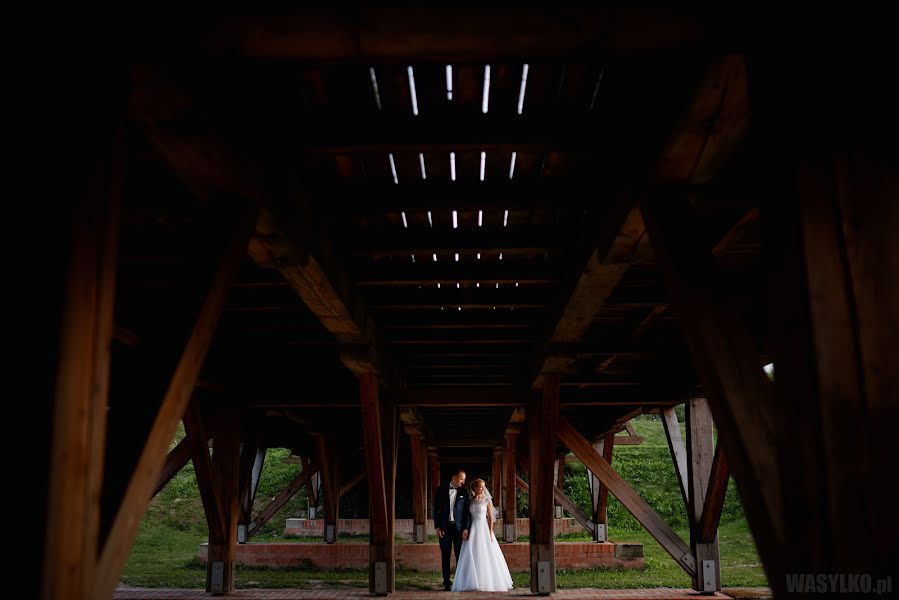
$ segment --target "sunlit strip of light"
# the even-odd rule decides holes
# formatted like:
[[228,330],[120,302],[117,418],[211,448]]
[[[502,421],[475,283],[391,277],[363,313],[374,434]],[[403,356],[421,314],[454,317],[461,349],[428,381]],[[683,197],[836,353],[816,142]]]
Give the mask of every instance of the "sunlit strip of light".
[[459,253],[455,253],[455,261],[458,262],[459,260]]
[[483,96],[482,101],[482,112],[486,114],[488,111],[489,98],[490,78],[490,65],[485,65],[484,76]]
[[408,224],[406,215],[404,211],[401,211],[402,223],[403,221],[404,228],[408,228]]
[[389,152],[389,160],[392,177],[395,184],[398,184],[398,180],[396,168],[393,154]]
[[518,286],[519,288],[519,284],[517,281],[515,284],[516,289]]
[[505,227],[507,226],[509,213],[508,209],[507,208],[504,212],[503,225]]
[[413,115],[417,116],[419,113],[418,111],[417,96],[414,75],[414,71],[412,66],[407,66],[407,72],[408,78],[412,105]]
[[484,211],[480,210],[478,212],[478,225],[480,228],[483,224],[483,212]]
[[369,69],[372,86],[375,100],[378,110],[382,109],[377,79],[374,67],[370,67]]
[[431,227],[433,227],[432,215],[431,211],[427,211],[427,216],[430,228]]
[[461,283],[457,282],[457,289],[460,289],[460,284]]
[[481,254],[479,251],[477,254],[477,259],[480,260],[481,258]]
[[454,210],[452,211],[453,227],[454,229],[458,228],[457,212],[458,211]]
[[425,162],[424,158],[423,153],[419,153],[419,159],[422,179],[425,180],[426,178],[426,173]]
[[480,155],[480,181],[484,181],[485,179],[486,152],[482,151]]
[[479,281],[477,284],[476,282],[476,287],[479,288],[480,286]]
[[514,171],[516,163],[517,156],[517,152],[512,152],[510,164],[509,175],[509,179],[513,179]]
[[452,66],[447,64],[446,69],[446,80],[447,96],[447,100],[453,100],[452,77]]
[[501,261],[502,259],[503,261],[503,253],[499,253],[498,259]]
[[451,180],[454,181],[456,180],[456,171],[455,154],[454,152],[450,152],[450,158],[451,176]]
[[519,115],[522,114],[526,88],[529,65],[524,63],[523,67],[517,108],[517,112]]
[[462,308],[460,305],[458,308],[458,311],[461,311],[462,309]]
[[440,289],[441,287],[441,283],[438,282],[437,284],[437,288]]
[[[414,254],[412,254],[411,257],[413,263],[417,262],[416,261],[416,259]],[[420,285],[419,287],[421,287]]]
[[432,254],[433,260],[433,262],[435,262],[437,261],[437,257],[436,253],[434,253]]

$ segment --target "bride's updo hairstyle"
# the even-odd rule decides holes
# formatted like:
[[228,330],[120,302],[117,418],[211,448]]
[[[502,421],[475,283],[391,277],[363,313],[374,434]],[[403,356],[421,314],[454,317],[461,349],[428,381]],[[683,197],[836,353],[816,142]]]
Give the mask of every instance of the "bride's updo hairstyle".
[[483,485],[486,491],[486,487],[485,482],[483,479],[477,478],[472,481],[470,485],[472,491],[476,493],[475,491],[476,489],[479,485]]

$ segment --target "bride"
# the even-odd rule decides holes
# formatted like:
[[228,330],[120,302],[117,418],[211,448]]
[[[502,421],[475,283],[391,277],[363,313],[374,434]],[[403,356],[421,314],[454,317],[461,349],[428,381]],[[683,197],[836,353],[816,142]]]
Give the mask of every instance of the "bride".
[[504,592],[512,589],[513,583],[506,561],[493,532],[494,510],[492,498],[487,490],[483,479],[476,479],[471,483],[472,497],[470,502],[471,524],[468,537],[462,544],[452,591],[467,591],[472,590],[496,592]]

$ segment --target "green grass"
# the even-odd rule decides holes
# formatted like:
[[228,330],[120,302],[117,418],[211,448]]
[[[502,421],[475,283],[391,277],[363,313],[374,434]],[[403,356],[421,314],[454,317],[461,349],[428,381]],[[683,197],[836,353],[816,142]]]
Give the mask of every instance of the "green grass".
[[[197,560],[198,545],[207,538],[206,524],[192,468],[188,464],[150,504],[123,576],[123,583],[129,586],[203,588],[205,584],[205,566]],[[685,541],[689,539],[686,516],[661,423],[656,417],[644,416],[632,421],[645,442],[639,446],[616,446],[613,464],[616,469]],[[690,587],[690,579],[614,498],[609,496],[609,537],[614,541],[644,543],[645,565],[643,569],[557,571],[557,583],[560,589],[585,588]],[[719,534],[723,587],[763,586],[767,583],[732,481],[728,488]],[[368,588],[368,575],[365,570],[345,569],[323,571],[312,568],[252,568],[238,565],[236,581],[239,588]],[[283,463],[288,450],[269,450],[258,493],[256,511],[260,510],[298,473],[299,465]],[[259,541],[321,542],[320,537],[284,536],[285,519],[297,516],[306,506],[305,490],[301,490],[253,539]],[[589,495],[584,467],[578,463],[567,463],[565,489],[571,499],[589,512]],[[439,574],[397,569],[397,589],[439,589]],[[368,535],[339,534],[339,543],[367,543]],[[512,573],[516,588],[529,588],[529,573]],[[585,532],[558,536],[557,541],[591,541]],[[397,537],[397,543],[410,543],[406,537]],[[430,535],[427,542],[437,543],[436,536]],[[527,536],[520,536],[518,541],[527,541]],[[520,510],[526,516],[526,503]]]

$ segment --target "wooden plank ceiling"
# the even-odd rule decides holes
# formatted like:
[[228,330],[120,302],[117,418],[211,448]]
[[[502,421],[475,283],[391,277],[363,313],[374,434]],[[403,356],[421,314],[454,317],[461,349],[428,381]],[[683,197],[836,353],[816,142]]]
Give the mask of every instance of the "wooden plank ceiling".
[[[179,253],[161,248],[164,240],[190,239],[192,217],[177,218],[187,205],[202,211],[203,202],[189,197],[181,182],[196,191],[198,170],[166,141],[198,145],[194,133],[232,161],[203,164],[216,188],[251,171],[265,174],[233,185],[271,209],[272,222],[296,247],[301,260],[315,259],[347,307],[354,298],[366,313],[352,347],[376,339],[379,348],[362,351],[391,365],[390,393],[402,406],[417,407],[439,446],[498,446],[509,417],[541,383],[541,370],[562,368],[562,410],[587,436],[599,435],[631,415],[677,403],[696,391],[696,375],[635,206],[692,104],[713,59],[683,50],[704,39],[700,21],[642,15],[658,28],[640,28],[629,11],[621,10],[613,25],[601,24],[603,13],[586,11],[581,28],[567,21],[533,21],[527,10],[515,17],[519,31],[490,14],[491,36],[472,14],[464,21],[482,33],[459,41],[450,34],[457,15],[440,25],[441,11],[415,11],[410,22],[386,24],[389,11],[368,12],[363,24],[316,12],[304,20],[237,19],[208,30],[190,66],[165,63],[165,78],[140,77],[132,108],[139,140],[151,139],[156,150],[144,152],[133,179],[154,186],[135,186],[125,198],[130,230],[123,235],[121,342],[153,325],[135,315],[153,314],[154,296]],[[321,429],[361,443],[353,375],[360,361],[347,362],[348,338],[307,307],[285,275],[283,262],[256,252],[241,272],[203,374],[206,387],[238,394],[272,430],[273,442]],[[725,191],[733,174],[717,165],[691,189],[695,213],[735,297],[751,316],[759,311],[758,245],[753,199]],[[399,34],[415,27],[432,34],[411,40]],[[688,147],[668,156],[670,162],[690,160]],[[187,100],[172,109],[172,88]],[[261,244],[273,237],[260,229]]]

